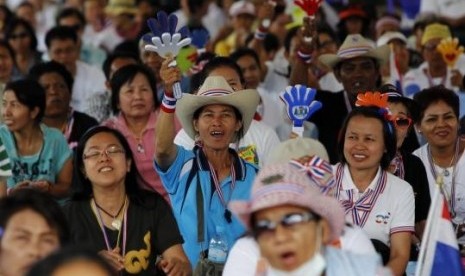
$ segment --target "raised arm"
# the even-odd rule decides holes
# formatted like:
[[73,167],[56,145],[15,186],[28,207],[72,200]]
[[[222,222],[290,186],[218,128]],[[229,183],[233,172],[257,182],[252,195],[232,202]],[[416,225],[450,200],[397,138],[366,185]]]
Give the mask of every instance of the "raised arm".
[[175,127],[175,111],[176,101],[173,95],[172,87],[174,83],[180,81],[181,77],[181,73],[178,67],[168,67],[169,63],[173,61],[173,59],[165,59],[160,70],[160,76],[164,84],[165,92],[156,124],[155,143],[155,161],[162,170],[166,170],[175,160],[177,153],[177,149],[174,140],[176,134]]

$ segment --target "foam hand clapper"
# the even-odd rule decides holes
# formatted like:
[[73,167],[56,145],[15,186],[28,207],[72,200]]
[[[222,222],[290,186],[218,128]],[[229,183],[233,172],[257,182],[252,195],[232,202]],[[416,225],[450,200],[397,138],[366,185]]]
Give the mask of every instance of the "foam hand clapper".
[[[148,43],[145,47],[145,50],[155,52],[163,58],[175,58],[178,54],[180,49],[192,43],[186,26],[177,31],[176,30],[178,19],[174,14],[167,15],[163,10],[157,13],[157,19],[151,18],[147,21],[149,27],[152,32],[143,36],[144,41]],[[174,96],[178,99],[182,97],[182,93],[179,82],[178,82],[173,85],[173,90]],[[175,60],[169,65],[173,67],[177,65]]]
[[308,88],[302,85],[297,85],[293,86],[289,86],[280,94],[280,98],[283,100],[286,105],[286,110],[288,115],[290,119],[293,123],[293,131],[300,136],[303,136],[303,123],[314,113],[322,107],[321,102],[314,100],[316,92],[315,88]]

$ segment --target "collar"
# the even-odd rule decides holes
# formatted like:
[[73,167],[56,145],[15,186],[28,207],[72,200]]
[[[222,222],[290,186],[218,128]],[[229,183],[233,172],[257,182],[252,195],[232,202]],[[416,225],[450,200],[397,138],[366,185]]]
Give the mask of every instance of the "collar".
[[[344,165],[343,177],[344,181],[342,181],[342,186],[343,190],[354,190],[358,191],[358,189],[354,183],[347,164]],[[379,166],[376,174],[374,178],[371,182],[369,186],[367,188],[364,193],[369,190],[373,190],[375,189],[379,179],[381,175],[381,171],[382,171],[380,167]]]
[[[246,170],[244,162],[239,156],[237,152],[233,149],[229,148],[228,150],[230,154],[231,153],[233,157],[234,167],[237,179],[242,181],[245,180]],[[193,150],[195,154],[195,160],[197,163],[200,170],[205,171],[210,171],[208,161],[206,156],[203,152],[200,147],[196,146],[195,146]]]
[[[149,116],[149,118],[146,125],[143,130],[142,133],[146,132],[144,131],[155,129],[157,114],[158,114],[158,110],[156,111],[152,111]],[[125,130],[129,132],[129,130],[127,122],[124,115],[120,112],[119,113],[115,119],[116,119],[116,123],[124,127]]]

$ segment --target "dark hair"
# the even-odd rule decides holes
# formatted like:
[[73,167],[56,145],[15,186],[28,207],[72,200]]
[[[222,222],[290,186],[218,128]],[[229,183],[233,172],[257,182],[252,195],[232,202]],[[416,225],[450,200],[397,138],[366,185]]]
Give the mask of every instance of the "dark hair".
[[[238,121],[242,122],[242,127],[237,131],[236,135],[235,140],[239,141],[240,140],[244,137],[245,133],[244,132],[244,128],[243,117],[239,110],[236,107],[232,106],[231,106],[234,112],[235,116]],[[207,106],[202,106],[195,111],[193,115],[193,120],[198,120],[201,113],[204,109]]]
[[70,264],[80,261],[89,262],[97,265],[106,272],[108,276],[114,276],[118,275],[111,265],[102,257],[98,253],[87,248],[83,248],[74,246],[72,248],[71,246],[59,250],[51,254],[42,260],[36,263],[30,270],[26,275],[29,276],[46,276],[53,275],[58,269]]
[[39,191],[31,189],[21,189],[13,191],[8,197],[0,198],[0,228],[5,229],[10,219],[16,214],[25,210],[31,210],[43,217],[49,226],[55,230],[56,230],[59,237],[60,243],[62,245],[68,242],[70,237],[68,224],[66,218],[57,202],[48,195]]
[[260,69],[261,67],[260,61],[258,55],[255,50],[254,50],[250,48],[239,48],[230,55],[230,58],[236,62],[237,63],[240,58],[247,56],[249,56],[253,58],[257,64]]
[[12,90],[20,103],[26,105],[32,111],[35,107],[39,107],[39,112],[35,119],[36,123],[40,123],[44,115],[46,104],[46,100],[45,91],[43,87],[36,81],[31,79],[23,79],[8,83],[3,91]]
[[16,17],[15,16],[12,11],[11,11],[7,5],[1,4],[0,5],[0,11],[3,11],[5,15],[5,17],[3,21],[5,27],[6,26],[7,26],[12,19]]
[[459,97],[452,90],[448,89],[441,85],[437,85],[439,86],[434,86],[430,88],[424,89],[414,95],[414,99],[417,103],[419,108],[419,112],[418,123],[423,119],[425,110],[431,105],[442,101],[452,108],[453,112],[457,119],[459,119],[459,115],[460,105]]
[[0,47],[6,48],[10,56],[13,61],[13,63],[14,65],[16,61],[15,60],[15,52],[9,43],[5,40],[0,40]]
[[85,17],[81,11],[75,8],[71,7],[68,7],[61,10],[56,17],[56,25],[60,27],[60,23],[61,19],[72,17],[77,18],[80,22],[80,26],[82,30],[85,27],[86,23]]
[[125,151],[126,158],[132,160],[129,171],[126,176],[125,185],[126,192],[130,198],[138,193],[139,189],[135,181],[137,178],[138,172],[136,167],[131,149],[125,137],[117,130],[104,126],[95,126],[86,131],[80,139],[73,158],[73,164],[72,199],[77,200],[87,200],[91,198],[92,194],[92,185],[90,181],[83,172],[83,153],[88,140],[99,133],[109,133],[116,137]]
[[[244,77],[241,69],[235,61],[230,58],[226,57],[214,57],[207,63],[199,74],[200,77],[199,82],[201,86],[205,80],[210,74],[213,71],[219,68],[225,67],[233,69],[238,74],[241,84],[244,85],[245,83]],[[199,88],[192,87],[195,90]]]
[[203,82],[204,78],[202,74],[201,75],[204,66],[214,58],[217,56],[213,53],[208,51],[199,55],[196,60],[194,65],[191,68],[192,72],[195,68],[196,72],[190,77],[190,87],[192,91],[191,92],[192,94],[196,94],[197,90],[199,89]]
[[[320,34],[326,34],[337,44],[335,45],[339,45],[339,40],[336,34],[332,28],[326,23],[319,23],[317,26],[317,33]],[[317,38],[316,43],[317,48],[321,48],[321,45],[319,39],[318,40]]]
[[140,63],[140,60],[138,56],[132,52],[124,51],[114,51],[114,52],[107,56],[107,57],[104,61],[102,67],[104,73],[107,81],[110,81],[110,77],[111,67],[113,62],[118,59],[132,59],[138,63]]
[[292,39],[296,36],[298,31],[299,31],[300,27],[296,26],[288,30],[284,39],[284,46],[285,52],[289,53],[290,51],[290,50]]
[[[280,42],[278,38],[275,34],[271,33],[267,33],[263,41],[263,47],[266,53],[269,53],[273,51],[278,51],[280,48]],[[245,41],[245,45],[249,45],[249,44],[254,38],[254,34],[252,33],[248,35]]]
[[134,40],[126,40],[116,45],[116,46],[113,50],[113,52],[129,52],[139,57],[140,55],[140,48],[138,42]]
[[72,93],[72,89],[74,80],[73,77],[69,71],[62,64],[55,61],[48,61],[50,62],[45,62],[37,64],[30,69],[29,76],[32,79],[38,82],[41,77],[46,74],[51,73],[55,73],[61,76],[64,80],[68,88],[70,94]]
[[111,91],[111,104],[113,113],[116,114],[119,112],[118,105],[119,105],[120,91],[121,87],[125,84],[133,81],[137,74],[141,74],[146,77],[149,83],[152,90],[154,108],[156,109],[160,104],[157,97],[157,92],[156,81],[152,71],[144,65],[138,64],[131,64],[123,67],[117,70],[112,77],[110,81]]
[[16,28],[22,26],[25,30],[31,41],[30,42],[29,49],[34,52],[37,51],[38,40],[37,39],[36,34],[33,28],[29,22],[23,19],[19,18],[13,18],[9,23],[6,28],[5,31],[5,40],[9,41],[14,32]]
[[380,161],[380,165],[383,169],[387,169],[389,166],[391,161],[395,155],[397,150],[397,140],[393,123],[385,119],[382,111],[377,107],[371,106],[367,107],[363,107],[357,107],[352,110],[348,115],[345,120],[339,137],[338,150],[339,159],[342,164],[348,163],[347,162],[344,155],[345,133],[346,134],[348,125],[351,119],[358,116],[369,118],[373,118],[378,120],[382,123],[385,151]]
[[75,29],[71,27],[65,26],[56,26],[51,29],[47,32],[45,37],[45,41],[47,48],[50,48],[51,44],[53,40],[71,40],[75,43],[78,43],[78,37]]

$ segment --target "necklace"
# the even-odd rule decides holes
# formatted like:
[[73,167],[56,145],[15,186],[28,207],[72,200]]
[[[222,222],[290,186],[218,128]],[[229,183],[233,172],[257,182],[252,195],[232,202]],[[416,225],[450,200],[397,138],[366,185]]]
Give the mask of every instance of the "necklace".
[[107,215],[113,218],[113,221],[111,222],[112,228],[113,226],[116,230],[120,230],[121,228],[122,222],[120,218],[119,220],[119,216],[121,212],[126,204],[126,197],[123,203],[119,209],[116,215],[113,215],[104,209],[99,205],[97,203],[94,198],[94,200],[93,200],[97,208],[102,211]]
[[[446,177],[448,177],[450,174],[449,168],[453,166],[452,165],[455,159],[455,154],[454,154],[451,159],[450,163],[449,164],[446,168],[443,168],[443,170],[442,174]],[[434,158],[434,157],[431,156],[433,162],[439,167],[440,167]]]

